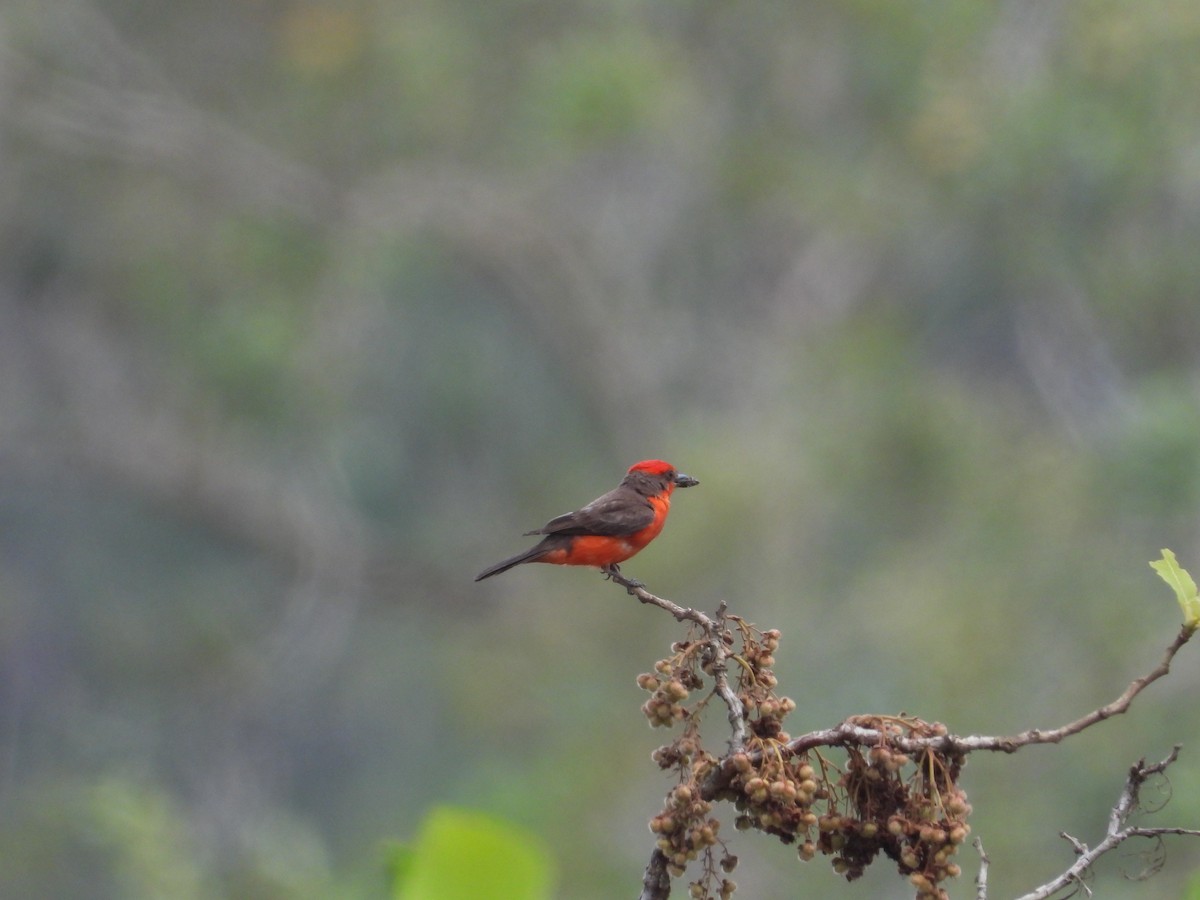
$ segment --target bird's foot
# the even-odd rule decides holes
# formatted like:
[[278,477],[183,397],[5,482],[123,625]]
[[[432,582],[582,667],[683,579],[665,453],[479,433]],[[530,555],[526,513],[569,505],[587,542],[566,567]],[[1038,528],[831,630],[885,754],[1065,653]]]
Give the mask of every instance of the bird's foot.
[[612,564],[600,568],[606,579],[613,580],[617,580],[630,589],[643,588],[646,586],[641,581],[623,576],[617,564]]

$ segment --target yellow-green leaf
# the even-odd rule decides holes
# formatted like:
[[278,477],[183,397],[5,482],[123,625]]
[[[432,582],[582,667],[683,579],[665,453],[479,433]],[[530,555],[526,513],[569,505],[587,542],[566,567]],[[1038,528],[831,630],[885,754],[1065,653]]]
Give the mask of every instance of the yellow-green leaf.
[[1150,562],[1151,566],[1167,584],[1172,587],[1183,612],[1185,626],[1193,630],[1200,626],[1200,596],[1195,582],[1187,570],[1178,565],[1175,554],[1170,549],[1162,549],[1162,559]]
[[394,884],[393,897],[401,900],[550,900],[552,884],[552,867],[548,852],[537,838],[514,825],[477,812],[443,807],[435,809],[428,815],[411,850],[405,853]]

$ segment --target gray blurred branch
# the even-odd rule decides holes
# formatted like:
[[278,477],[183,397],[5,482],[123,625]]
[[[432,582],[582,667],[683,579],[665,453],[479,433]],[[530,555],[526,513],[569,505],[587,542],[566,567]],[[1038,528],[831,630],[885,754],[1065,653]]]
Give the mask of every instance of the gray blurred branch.
[[[81,77],[0,47],[10,85],[29,85],[3,113],[10,126],[41,145],[59,152],[164,172],[203,194],[204,202],[265,215],[283,215],[330,232],[337,252],[322,291],[331,310],[323,319],[344,318],[359,327],[334,330],[343,339],[328,345],[320,341],[321,328],[314,329],[317,355],[326,359],[369,331],[376,311],[373,299],[345,289],[343,278],[360,262],[362,249],[429,231],[449,239],[477,269],[504,284],[503,297],[512,303],[547,357],[566,374],[599,439],[619,444],[640,434],[656,403],[658,364],[643,352],[636,335],[620,334],[604,311],[612,306],[619,279],[606,278],[576,246],[569,229],[557,225],[552,212],[536,200],[536,188],[499,188],[495,179],[448,161],[432,165],[401,163],[352,185],[340,185],[319,171],[263,143],[225,119],[197,108],[164,87],[164,79],[146,76],[147,65],[138,57],[120,67],[120,83]],[[134,55],[128,47],[113,38],[111,53]]]
[[271,214],[282,213],[316,225],[328,219],[338,200],[332,184],[319,173],[254,140],[226,122],[167,95],[142,89],[126,89],[86,81],[60,72],[46,73],[40,94],[14,115],[15,125],[43,145],[77,156],[109,158],[126,164],[157,169],[204,190],[208,197],[236,208],[248,208]]

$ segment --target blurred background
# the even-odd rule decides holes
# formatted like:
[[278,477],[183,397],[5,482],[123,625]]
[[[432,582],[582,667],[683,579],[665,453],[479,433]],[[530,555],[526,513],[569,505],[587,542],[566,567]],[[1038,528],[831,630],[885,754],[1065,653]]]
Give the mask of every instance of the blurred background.
[[[1174,599],[1146,564],[1167,546],[1200,572],[1200,6],[1192,0],[729,2],[386,0],[145,3],[9,0],[0,12],[0,896],[19,898],[370,898],[386,896],[385,846],[411,840],[436,806],[482,811],[534,834],[554,862],[557,898],[634,897],[652,844],[646,825],[669,785],[648,757],[667,737],[646,727],[635,677],[667,653],[680,628],[589,571],[529,566],[475,585],[480,568],[527,546],[521,533],[611,488],[634,460],[661,456],[703,483],[678,496],[664,536],[624,569],[662,596],[783,630],[777,669],[793,735],[858,714],[908,712],[970,734],[1058,726],[1112,699],[1156,663],[1181,620]],[[971,759],[964,779],[991,862],[992,897],[1011,897],[1065,870],[1074,856],[1059,831],[1097,842],[1130,763],[1184,742],[1167,807],[1145,824],[1200,825],[1200,660],[1191,646],[1129,712],[1059,746]],[[729,832],[744,897],[908,898],[912,892],[885,860],[854,885],[767,838]],[[1175,839],[1158,876],[1138,884],[1142,846],[1103,863],[1095,885],[1103,898],[1180,898],[1200,866],[1200,844]],[[974,896],[968,855],[954,897]]]

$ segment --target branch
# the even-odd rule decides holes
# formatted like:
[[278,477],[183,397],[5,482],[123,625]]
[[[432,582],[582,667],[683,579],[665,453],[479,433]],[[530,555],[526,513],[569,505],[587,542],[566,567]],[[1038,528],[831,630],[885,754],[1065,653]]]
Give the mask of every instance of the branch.
[[975,881],[976,889],[976,900],[987,900],[987,893],[988,871],[990,863],[989,858],[984,850],[981,839],[977,837],[973,842],[973,845],[979,854],[980,858],[979,870]]
[[648,592],[641,583],[625,577],[615,567],[605,572],[610,579],[626,588],[629,594],[636,597],[643,603],[654,605],[664,609],[681,622],[691,622],[699,626],[703,632],[711,660],[711,669],[715,684],[714,691],[726,705],[731,731],[731,737],[729,751],[731,755],[744,747],[747,737],[744,706],[729,684],[727,664],[730,650],[724,640],[726,603],[722,600],[713,617],[695,609],[683,607]]
[[[1097,723],[1127,710],[1136,696],[1150,684],[1167,674],[1175,656],[1195,631],[1184,626],[1165,652],[1158,666],[1144,676],[1133,681],[1116,700],[1066,725],[1047,731],[1032,729],[1013,736],[960,736],[947,733],[933,736],[907,736],[867,726],[874,723],[874,717],[852,717],[837,726],[797,736],[786,744],[786,751],[794,757],[819,747],[867,747],[885,745],[898,752],[916,754],[928,749],[942,754],[963,755],[975,751],[996,751],[1010,753],[1033,744],[1056,743]],[[703,796],[711,800],[728,787],[736,773],[728,756],[703,783]],[[639,588],[630,588],[630,592],[647,602],[689,614],[696,614],[649,594]],[[749,753],[751,760],[757,763],[761,753]]]
[[[1098,859],[1129,839],[1135,837],[1160,839],[1167,835],[1184,835],[1200,837],[1200,830],[1177,828],[1153,828],[1127,827],[1128,818],[1139,809],[1139,793],[1142,786],[1150,777],[1161,774],[1177,759],[1181,747],[1177,744],[1168,756],[1159,762],[1147,765],[1144,758],[1132,766],[1123,789],[1112,810],[1105,838],[1094,848],[1088,849],[1086,845],[1064,833],[1062,836],[1074,845],[1078,858],[1067,870],[1053,880],[1022,896],[1019,900],[1047,900],[1058,892],[1071,886],[1082,884],[1082,879]],[[986,892],[978,896],[984,900]]]
[[[1010,753],[1028,745],[1057,743],[1111,717],[1125,713],[1139,694],[1151,684],[1168,674],[1176,654],[1193,636],[1195,629],[1184,625],[1166,650],[1158,665],[1145,675],[1134,680],[1117,699],[1074,721],[1051,730],[1031,729],[1012,736],[960,736],[948,734],[926,737],[908,737],[887,733],[859,723],[869,721],[874,717],[851,718],[836,727],[808,733],[792,739],[785,747],[792,755],[823,746],[859,746],[885,743],[899,752],[914,753],[929,749],[944,753],[962,754],[977,751],[996,751]],[[721,665],[716,690],[728,707],[733,735],[731,752],[736,752],[745,742],[745,725],[740,702],[729,687],[724,668],[729,649],[717,638],[723,627],[725,603],[721,603],[716,620],[700,611],[682,606],[648,592],[642,583],[626,578],[617,571],[605,573],[642,602],[660,607],[682,622],[687,621],[697,624],[703,631]],[[731,774],[724,765],[718,773]]]
[[665,900],[670,896],[671,888],[670,876],[667,870],[667,859],[665,855],[660,849],[656,848],[653,852],[644,872],[642,892],[639,896],[639,900]]
[[[1125,711],[1145,688],[1169,673],[1173,659],[1197,629],[1184,624],[1153,669],[1131,682],[1115,700],[1069,723],[1051,730],[1031,729],[1012,736],[951,736],[945,726],[908,716],[858,715],[830,728],[791,738],[780,728],[780,721],[796,704],[774,693],[773,656],[780,633],[775,630],[762,632],[727,611],[723,600],[713,615],[656,596],[612,566],[604,573],[641,602],[656,606],[703,633],[673,644],[674,660],[660,660],[655,669],[670,678],[667,687],[653,672],[639,677],[639,685],[655,693],[643,709],[655,726],[692,718],[708,700],[702,700],[689,712],[677,702],[687,697],[687,687],[698,686],[697,667],[715,679],[713,691],[727,706],[732,735],[729,752],[720,758],[703,750],[696,733],[687,731],[671,745],[658,748],[654,758],[662,768],[678,768],[681,782],[673,789],[662,812],[651,820],[651,831],[659,836],[645,871],[641,900],[666,900],[674,877],[681,877],[688,862],[704,854],[704,872],[691,888],[710,898],[716,876],[712,850],[719,821],[707,818],[715,800],[737,800],[739,828],[757,828],[797,846],[802,860],[820,852],[831,856],[834,869],[853,881],[881,851],[894,860],[922,897],[944,896],[937,884],[962,872],[949,858],[968,835],[970,806],[956,778],[971,751],[1014,751],[1033,744],[1055,743]],[[1200,836],[1200,829],[1132,827],[1127,821],[1138,809],[1139,790],[1148,778],[1161,774],[1178,757],[1179,746],[1165,759],[1149,766],[1143,759],[1131,768],[1125,787],[1112,812],[1105,839],[1093,849],[1066,834],[1079,858],[1064,874],[1019,900],[1045,900],[1081,881],[1096,860],[1130,838],[1145,837],[1161,842],[1165,835]],[[819,752],[820,772],[810,762],[810,751],[827,747],[843,748],[850,759],[833,781]],[[986,900],[989,859],[977,840],[980,865],[975,883],[977,900]],[[731,658],[742,667],[735,692],[728,681],[727,664]],[[916,776],[899,774],[913,756],[919,761]],[[743,647],[737,652],[730,620],[741,630]],[[729,854],[720,861],[726,872],[737,864]],[[733,891],[733,882],[721,881],[721,898]]]
[[975,738],[967,749],[996,750],[1011,752],[1029,744],[1056,743],[1108,718],[1126,712],[1136,696],[1152,683],[1168,674],[1174,657],[1195,633],[1195,629],[1185,625],[1165,651],[1163,657],[1157,667],[1142,677],[1134,680],[1116,700],[1068,724],[1049,731],[1031,729],[1012,737],[1002,738]]
[[961,754],[976,751],[995,751],[1011,753],[1025,746],[1059,742],[1113,716],[1126,712],[1134,700],[1146,687],[1168,674],[1173,659],[1196,631],[1184,625],[1171,644],[1167,647],[1159,664],[1147,674],[1134,680],[1117,699],[1066,725],[1050,730],[1031,729],[1012,736],[960,736],[948,734],[930,737],[908,737],[886,734],[876,729],[863,727],[852,717],[836,727],[799,736],[790,741],[787,747],[790,752],[799,753],[821,746],[844,746],[885,743],[895,749],[909,754],[926,749]]

